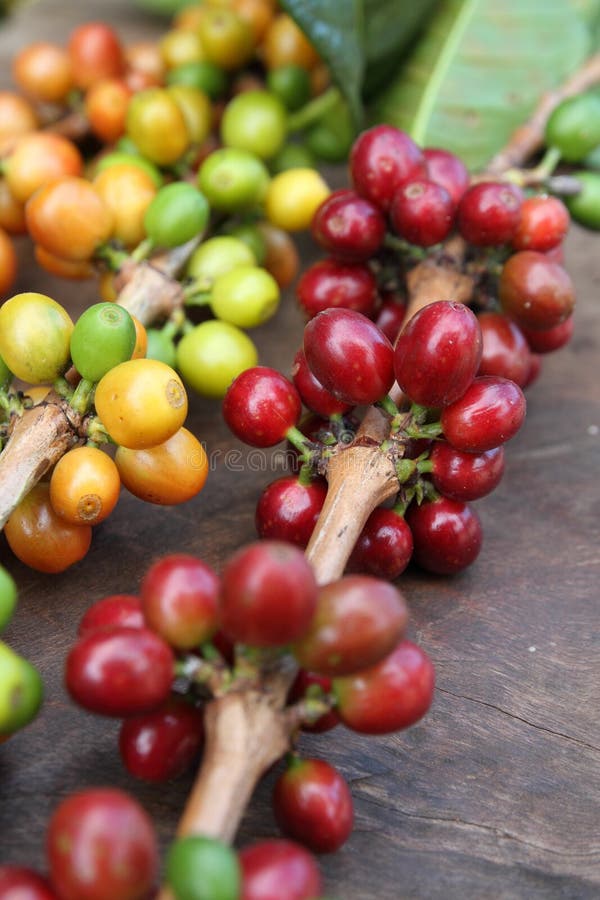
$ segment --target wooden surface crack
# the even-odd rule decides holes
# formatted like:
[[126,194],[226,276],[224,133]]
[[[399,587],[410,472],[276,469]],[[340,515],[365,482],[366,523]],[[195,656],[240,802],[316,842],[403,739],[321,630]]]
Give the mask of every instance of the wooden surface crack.
[[565,733],[553,730],[549,728],[535,723],[497,705],[477,698],[451,691],[451,690],[437,686],[435,689],[441,693],[482,705],[523,723],[538,730],[569,741],[597,753],[600,753],[600,748]]
[[456,816],[431,816],[424,814],[411,812],[400,808],[396,811],[408,818],[429,821],[434,823],[454,825],[468,829],[489,832],[500,838],[510,840],[529,848],[546,853],[571,859],[584,859],[597,858],[600,854],[600,846],[596,845],[583,850],[557,848],[531,841],[511,832],[496,826],[462,819]]

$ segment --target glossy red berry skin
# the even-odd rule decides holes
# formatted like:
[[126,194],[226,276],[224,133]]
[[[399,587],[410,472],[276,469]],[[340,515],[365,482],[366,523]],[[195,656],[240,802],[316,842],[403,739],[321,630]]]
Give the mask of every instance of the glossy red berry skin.
[[515,435],[524,421],[526,409],[526,400],[520,387],[510,380],[494,376],[480,376],[475,379],[465,393],[454,403],[443,409],[441,416],[442,429],[447,441],[455,448],[469,453],[481,453],[503,444]]
[[560,245],[567,233],[570,223],[570,215],[565,205],[559,198],[551,196],[534,196],[523,199],[520,222],[512,238],[512,245],[515,250],[530,250],[542,252],[546,252]]
[[319,588],[316,611],[304,635],[294,644],[293,653],[302,668],[331,677],[349,674],[374,664],[387,655],[404,635],[408,619],[408,608],[401,592],[388,582],[365,575],[356,574],[346,576]]
[[325,481],[318,479],[305,484],[295,476],[284,476],[270,484],[264,489],[256,508],[255,521],[257,533],[261,539],[272,539],[289,542],[303,548],[307,546],[326,498],[327,486]]
[[141,582],[140,591],[145,620],[149,628],[160,635],[172,646],[183,650],[197,647],[212,636],[218,625],[218,600],[220,581],[215,571],[199,559],[189,554],[171,554],[158,560],[148,569]]
[[529,372],[525,384],[523,385],[523,389],[530,387],[538,378],[541,373],[542,365],[542,355],[532,351],[530,359],[531,363]]
[[204,732],[203,712],[182,698],[172,696],[158,709],[126,719],[122,724],[119,735],[119,753],[128,772],[135,777],[152,782],[163,782],[177,777],[189,769],[198,756],[203,743]]
[[442,242],[450,233],[454,223],[455,205],[449,192],[442,186],[425,178],[408,182],[398,188],[393,197],[389,214],[395,233],[410,243],[420,247],[429,247]]
[[512,255],[503,266],[499,281],[499,298],[503,311],[523,328],[533,330],[547,330],[561,323],[571,315],[575,302],[575,295],[572,282],[567,272],[558,264],[551,261],[545,254],[532,251],[521,251]]
[[543,251],[546,257],[553,262],[560,265],[564,265],[565,259],[564,242],[557,245],[549,250]]
[[284,439],[288,430],[296,424],[300,417],[302,406],[297,390],[291,382],[277,371],[268,367],[258,366],[244,371],[234,379],[225,396],[223,403],[223,416],[230,430],[243,442],[256,447],[272,447]]
[[483,344],[483,352],[477,375],[494,375],[510,379],[521,386],[525,383],[530,367],[530,350],[529,345],[522,331],[517,324],[501,313],[491,312],[479,313],[478,320],[482,332]]
[[462,395],[474,378],[480,364],[482,349],[482,338],[477,318],[469,308],[463,304],[450,301],[436,301],[425,306],[410,319],[398,337],[394,350],[394,364],[396,379],[400,387],[412,401],[421,405],[434,408],[446,406]]
[[426,571],[441,575],[451,575],[463,570],[473,563],[479,554],[482,543],[482,530],[479,518],[474,509],[463,502],[441,496],[433,501],[426,501],[419,505],[413,504],[407,511],[406,518],[413,534],[414,547],[413,560],[417,565]]
[[335,768],[321,759],[293,759],[287,770],[278,779],[273,790],[273,806],[276,821],[283,833],[317,853],[335,852],[344,844],[353,829],[354,813],[351,792],[345,780]]
[[470,176],[467,168],[460,158],[449,151],[439,148],[425,148],[423,152],[427,166],[427,177],[432,181],[444,187],[451,197],[455,204],[458,204],[463,194],[469,186]]
[[461,198],[457,213],[457,226],[460,233],[468,242],[478,246],[498,246],[511,242],[520,222],[523,195],[519,188],[506,182],[480,182],[468,188]]
[[457,450],[442,440],[434,444],[429,457],[432,467],[431,477],[434,486],[440,493],[449,498],[460,501],[472,501],[485,496],[497,487],[503,475],[505,466],[504,451],[502,445],[479,454],[468,453]]
[[338,702],[337,710],[343,723],[352,730],[366,734],[381,734],[393,732],[408,727],[418,721],[428,710],[432,702],[435,678],[433,665],[425,652],[412,642],[403,639],[391,653],[376,665],[350,676],[334,679],[333,690]]
[[221,628],[232,640],[257,647],[280,646],[296,640],[305,633],[313,616],[317,602],[317,586],[313,572],[300,548],[278,541],[265,541],[249,544],[235,553],[228,561],[222,573],[221,600]]
[[54,893],[48,880],[32,870],[24,867],[8,865],[0,865],[0,900],[59,900],[58,896]]
[[503,266],[498,286],[498,293],[503,311],[523,328],[534,330],[545,330],[561,323],[570,316],[575,305],[575,293],[571,279],[562,266],[553,262],[544,254],[529,250],[523,250],[512,255]]
[[[299,669],[288,695],[288,704],[291,705],[314,694],[316,685],[325,694],[331,694],[332,682],[329,677]],[[318,733],[329,731],[338,725],[340,720],[334,708],[324,713],[311,724],[302,723],[301,727],[303,731]]]
[[377,326],[390,341],[393,346],[403,326],[406,310],[406,304],[390,299],[388,300],[383,300],[376,317],[374,321]]
[[426,176],[426,163],[422,151],[406,133],[392,126],[382,124],[373,127],[361,133],[354,142],[349,158],[350,174],[355,190],[382,210],[387,211],[390,206],[394,192],[403,182]]
[[361,262],[366,261],[376,254],[382,246],[386,231],[386,220],[379,208],[350,189],[340,189],[329,195],[318,208],[311,223],[311,233],[318,244],[328,253],[339,260],[347,262]]
[[281,838],[261,841],[241,849],[238,856],[242,871],[242,888],[240,900],[309,900],[314,900],[322,894],[322,879],[315,859],[307,850],[294,842]]
[[352,407],[348,404],[339,400],[324,388],[308,367],[303,349],[301,347],[295,355],[291,373],[294,384],[305,406],[313,412],[325,418],[348,412]]
[[391,343],[371,321],[359,313],[350,310],[330,309],[322,312],[309,321],[304,330],[304,351],[309,368],[324,387],[341,400],[352,405],[371,404],[385,396],[394,382],[393,351]]
[[130,628],[121,626],[111,629],[94,631],[79,639],[67,656],[65,676],[67,688],[74,701],[91,712],[109,716],[124,717],[152,709],[164,702],[169,695],[173,678],[174,657],[171,649],[161,637],[146,628]]
[[108,596],[97,601],[85,612],[80,622],[77,635],[81,637],[95,630],[121,626],[139,628],[145,625],[141,601],[137,595],[125,594],[118,594]]
[[108,788],[91,788],[71,795],[58,806],[50,820],[47,833],[47,854],[51,880],[62,900],[145,900],[154,884],[158,869],[158,850],[153,825],[148,815],[137,802],[122,791]]
[[524,329],[523,332],[529,346],[534,353],[541,353],[543,354],[553,352],[565,346],[572,338],[574,330],[574,319],[572,315],[562,322],[552,328],[543,330],[534,330]]
[[377,283],[374,275],[368,266],[361,263],[350,263],[329,259],[323,259],[308,267],[300,277],[296,286],[296,295],[300,306],[307,318],[311,318],[329,307],[352,309],[370,318],[374,313],[377,300]]
[[413,546],[412,534],[404,518],[392,509],[378,507],[371,513],[359,537],[349,560],[349,569],[367,573],[378,578],[393,581],[405,570],[411,558]]

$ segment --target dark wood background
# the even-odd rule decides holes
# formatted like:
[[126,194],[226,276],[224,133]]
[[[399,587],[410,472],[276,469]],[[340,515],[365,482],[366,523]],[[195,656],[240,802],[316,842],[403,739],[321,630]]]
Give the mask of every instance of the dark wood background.
[[[357,811],[356,830],[342,851],[321,860],[328,894],[343,900],[512,898],[578,900],[600,897],[600,647],[599,636],[600,391],[598,386],[600,326],[600,237],[575,228],[568,242],[567,262],[578,289],[575,336],[569,347],[545,360],[541,379],[529,389],[527,423],[508,448],[506,478],[494,494],[476,504],[486,530],[483,551],[472,569],[454,578],[434,578],[410,570],[400,579],[412,609],[412,635],[431,655],[438,671],[434,705],[424,721],[409,731],[381,738],[362,738],[340,728],[324,736],[303,739],[302,749],[337,763],[351,783]],[[16,577],[20,590],[19,612],[4,637],[39,667],[47,689],[43,710],[35,722],[0,748],[0,861],[44,867],[44,823],[60,798],[85,785],[116,785],[134,793],[155,818],[164,845],[172,834],[192,776],[158,788],[134,782],[122,769],[116,747],[118,723],[89,715],[71,705],[62,687],[63,662],[82,613],[91,602],[111,592],[135,591],[146,567],[158,556],[175,550],[196,553],[218,569],[231,550],[254,538],[253,508],[262,486],[280,474],[232,439],[222,423],[218,403],[192,397],[189,425],[211,451],[215,467],[201,496],[177,509],[154,508],[124,494],[110,520],[96,529],[91,550],[85,560],[61,576],[42,576],[19,565],[1,539],[0,559]],[[122,0],[101,3],[39,0],[0,25],[0,87],[10,84],[9,61],[15,49],[37,38],[64,41],[74,23],[102,16],[117,26],[126,41],[159,35],[165,27]],[[276,319],[254,333],[264,362],[286,371],[301,334],[301,322],[290,291]],[[25,241],[21,241],[18,290],[40,290],[66,305],[73,316],[97,298],[93,284],[67,284],[37,271]],[[270,812],[271,775],[259,789],[241,829],[240,841],[277,834]],[[315,253],[305,238],[303,258]]]

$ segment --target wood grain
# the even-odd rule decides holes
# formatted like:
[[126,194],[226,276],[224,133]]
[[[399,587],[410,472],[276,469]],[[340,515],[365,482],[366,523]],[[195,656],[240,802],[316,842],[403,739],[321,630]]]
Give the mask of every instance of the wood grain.
[[[599,304],[599,237],[575,228],[568,242],[567,262],[579,292],[575,335],[570,347],[545,359],[542,377],[529,390],[526,426],[507,448],[507,474],[495,494],[477,503],[486,534],[482,554],[472,569],[454,578],[438,579],[411,570],[400,579],[412,611],[412,634],[432,656],[438,673],[433,709],[424,721],[406,733],[375,739],[362,738],[343,730],[303,739],[302,749],[338,764],[351,783],[357,811],[356,830],[343,850],[321,861],[328,894],[341,900],[443,900],[515,900],[586,900],[600,896],[600,606],[599,493],[600,475]],[[1,538],[0,559],[14,573],[20,587],[20,607],[5,639],[39,666],[46,686],[46,700],[39,719],[0,748],[0,861],[44,866],[44,827],[49,814],[62,797],[85,785],[112,784],[133,792],[154,817],[164,847],[173,833],[192,775],[161,787],[134,783],[124,772],[115,749],[119,723],[91,716],[71,705],[62,686],[63,661],[82,613],[91,602],[112,591],[135,591],[146,567],[161,554],[173,551],[193,552],[218,568],[233,549],[254,538],[254,506],[262,486],[281,473],[280,454],[257,453],[232,440],[222,422],[218,403],[193,397],[189,425],[207,445],[213,470],[201,496],[177,509],[154,508],[124,494],[111,518],[96,530],[91,551],[84,561],[60,576],[41,576],[17,564]],[[9,85],[9,60],[15,48],[40,37],[63,41],[74,23],[99,16],[97,4],[38,0],[0,27],[0,87]],[[263,362],[286,371],[301,337],[302,324],[290,291],[276,320],[254,332]],[[67,306],[73,315],[97,298],[93,283],[68,284],[39,272],[24,239],[18,243],[21,268],[16,290],[42,290]],[[118,26],[125,40],[156,36],[163,26],[123,1],[105,0],[101,14]],[[261,785],[243,823],[238,842],[276,834],[269,805],[274,772]],[[301,239],[304,261],[315,255],[307,239]]]

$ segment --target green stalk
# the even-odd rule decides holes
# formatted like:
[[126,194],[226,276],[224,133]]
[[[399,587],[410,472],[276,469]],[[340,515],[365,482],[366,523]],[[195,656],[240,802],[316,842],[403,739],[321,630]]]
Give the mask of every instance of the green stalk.
[[292,133],[301,131],[321,120],[334,108],[341,98],[341,94],[338,88],[331,87],[322,94],[310,101],[298,111],[288,117],[287,124],[288,133]]
[[300,452],[302,460],[306,461],[312,450],[312,445],[308,438],[295,426],[291,426],[286,432],[285,436],[290,443]]
[[82,378],[77,385],[70,399],[70,405],[75,411],[83,416],[87,412],[91,405],[92,396],[96,384],[88,379]]

